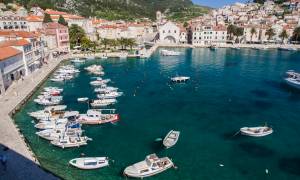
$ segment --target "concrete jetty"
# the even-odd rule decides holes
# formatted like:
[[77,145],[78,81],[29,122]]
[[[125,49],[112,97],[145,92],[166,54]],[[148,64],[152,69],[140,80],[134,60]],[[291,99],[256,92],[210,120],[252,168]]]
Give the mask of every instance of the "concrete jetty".
[[43,170],[39,165],[39,163],[24,140],[23,135],[19,131],[17,127],[14,123],[14,121],[11,117],[26,101],[34,92],[44,81],[53,70],[58,66],[60,62],[69,57],[65,56],[57,59],[52,60],[47,63],[49,64],[44,64],[41,68],[27,76],[22,80],[20,80],[11,85],[4,95],[0,96],[0,142],[0,160],[6,159],[6,163],[0,163],[0,179],[29,179],[33,180],[38,179],[50,179],[48,180],[59,179],[51,174]]

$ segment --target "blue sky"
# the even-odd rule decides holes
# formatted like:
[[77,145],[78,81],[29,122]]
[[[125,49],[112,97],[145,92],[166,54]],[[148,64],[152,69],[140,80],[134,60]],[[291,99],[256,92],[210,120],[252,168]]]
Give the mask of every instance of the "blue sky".
[[209,6],[215,8],[221,7],[225,5],[232,4],[236,2],[245,2],[248,0],[191,0],[196,4]]

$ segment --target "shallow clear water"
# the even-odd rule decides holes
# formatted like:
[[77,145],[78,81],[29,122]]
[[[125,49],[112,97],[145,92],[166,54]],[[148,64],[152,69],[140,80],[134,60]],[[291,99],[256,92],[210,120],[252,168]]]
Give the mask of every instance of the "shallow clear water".
[[[221,49],[214,51],[207,49],[174,49],[181,51],[183,55],[176,57],[161,57],[158,51],[148,60],[131,59],[123,60],[115,59],[97,60],[78,66],[82,71],[76,78],[63,84],[46,82],[45,85],[58,85],[64,87],[64,103],[68,105],[68,109],[77,110],[83,113],[88,109],[87,104],[77,102],[77,97],[86,97],[95,98],[92,87],[88,84],[92,76],[82,69],[86,66],[92,64],[101,64],[104,68],[106,73],[105,77],[112,79],[112,85],[120,88],[125,94],[118,99],[118,103],[114,106],[120,114],[122,120],[115,125],[109,124],[98,126],[83,126],[86,135],[94,139],[87,146],[73,149],[61,149],[53,146],[47,141],[39,138],[34,134],[36,130],[33,126],[33,120],[25,114],[42,108],[30,100],[15,117],[17,123],[43,167],[66,179],[123,179],[122,172],[125,167],[141,160],[147,155],[154,152],[161,156],[168,156],[172,158],[178,169],[173,169],[149,179],[203,179],[207,180],[262,179],[300,179],[300,91],[290,88],[283,83],[282,78],[287,70],[292,69],[300,71],[300,52],[269,51]],[[97,170],[85,171],[79,170],[69,166],[68,161],[73,158],[79,157],[82,152],[87,156],[108,156],[115,161],[109,167]],[[274,134],[261,138],[251,138],[238,135],[234,136],[240,127],[261,125],[266,122],[274,128]],[[162,147],[161,142],[154,141],[158,138],[163,138],[170,129],[181,130],[181,135],[177,145],[167,150]],[[185,84],[171,84],[169,78],[177,74],[190,76],[191,80]],[[223,163],[224,167],[218,166]],[[269,173],[264,172],[268,169]]]

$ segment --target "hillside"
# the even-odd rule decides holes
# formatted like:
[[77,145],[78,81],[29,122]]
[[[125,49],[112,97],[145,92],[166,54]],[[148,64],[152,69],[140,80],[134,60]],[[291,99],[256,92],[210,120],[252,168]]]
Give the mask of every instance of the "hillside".
[[[71,12],[75,12],[86,17],[95,16],[106,19],[110,20],[121,19],[125,19],[129,20],[134,18],[147,17],[151,19],[155,19],[155,13],[158,9],[163,12],[167,10],[168,14],[171,19],[182,20],[190,19],[190,18],[198,16],[209,11],[209,8],[196,5],[193,4],[191,0],[17,0],[17,1],[28,8],[37,5],[44,9],[49,8],[67,11]],[[12,0],[4,0],[7,1],[14,1]]]

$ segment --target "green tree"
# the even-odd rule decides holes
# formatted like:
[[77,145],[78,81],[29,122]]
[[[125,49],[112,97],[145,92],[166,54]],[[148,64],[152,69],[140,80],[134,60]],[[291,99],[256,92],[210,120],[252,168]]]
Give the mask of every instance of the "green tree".
[[232,40],[232,35],[235,34],[236,28],[237,27],[231,24],[227,27],[227,32],[229,35],[229,40]]
[[257,33],[255,28],[253,26],[250,31],[251,35],[251,41],[252,43],[253,35]]
[[77,45],[80,45],[84,37],[86,36],[84,30],[79,26],[75,24],[72,24],[69,28],[69,36],[71,48],[72,48]]
[[50,15],[46,13],[45,13],[43,21],[43,23],[46,23],[53,22],[53,21]]
[[237,27],[235,31],[235,35],[236,35],[238,39],[238,43],[240,43],[240,38],[238,37],[243,36],[244,32],[244,29],[240,27]]
[[300,35],[300,26],[298,27],[296,27],[293,32],[293,40],[295,41],[299,41]]
[[288,38],[288,35],[286,30],[284,30],[280,33],[279,37],[282,39],[282,43],[284,43],[284,40]]
[[110,43],[109,39],[104,38],[102,39],[101,40],[101,44],[105,45],[104,46],[105,51],[106,50],[108,45],[110,44]]
[[127,39],[127,45],[130,47],[131,51],[134,45],[135,47],[137,45],[135,39],[131,38]]
[[81,48],[85,50],[90,49],[92,47],[92,43],[90,39],[88,39],[85,35],[81,40]]
[[183,26],[186,28],[190,25],[186,22],[184,22]]
[[268,36],[268,40],[270,40],[275,34],[274,29],[273,28],[269,28],[266,32],[265,34]]
[[67,23],[62,15],[60,15],[58,21],[58,23],[64,25],[64,26],[68,26],[68,23]]

